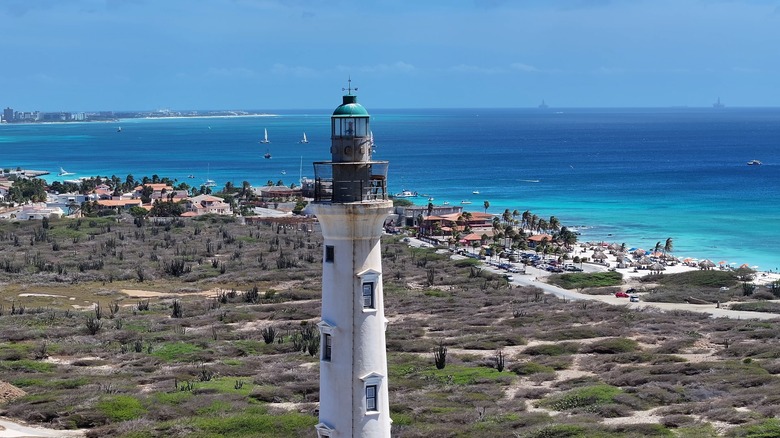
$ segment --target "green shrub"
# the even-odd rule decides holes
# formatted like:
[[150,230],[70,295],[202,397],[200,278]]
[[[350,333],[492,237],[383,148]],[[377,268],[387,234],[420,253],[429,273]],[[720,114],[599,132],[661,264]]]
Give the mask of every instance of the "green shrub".
[[578,352],[580,347],[579,344],[570,342],[563,342],[565,343],[547,344],[543,344],[527,347],[523,352],[524,354],[533,355],[539,355],[556,356],[574,354]]
[[729,436],[751,438],[775,438],[780,436],[780,421],[776,418],[771,418],[760,422],[760,423],[743,426],[732,430]]
[[552,367],[529,361],[527,362],[519,363],[510,367],[511,371],[519,375],[525,376],[540,373],[552,373],[555,371]]
[[609,339],[600,340],[587,345],[582,348],[583,353],[610,354],[625,353],[632,352],[638,349],[638,343],[632,339],[622,338],[607,338]]

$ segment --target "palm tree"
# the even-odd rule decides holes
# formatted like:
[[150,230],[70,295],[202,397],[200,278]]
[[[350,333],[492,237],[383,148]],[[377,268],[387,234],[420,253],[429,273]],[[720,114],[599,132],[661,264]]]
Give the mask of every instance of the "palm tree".
[[487,212],[487,210],[490,206],[490,204],[488,200],[485,200],[483,204],[485,212],[486,214]]
[[666,239],[663,249],[665,255],[670,254],[672,253],[673,249],[673,239],[670,237]]
[[531,228],[528,226],[531,218],[531,214],[529,210],[525,210],[521,215],[522,225],[523,228]]
[[655,244],[653,252],[655,253],[660,252],[662,248],[660,240]]
[[561,226],[560,222],[555,216],[551,216],[548,223],[549,224],[549,228],[553,231],[557,231],[559,230]]
[[539,220],[538,218],[537,227],[538,231],[546,231],[549,229],[549,225],[546,220],[540,218]]

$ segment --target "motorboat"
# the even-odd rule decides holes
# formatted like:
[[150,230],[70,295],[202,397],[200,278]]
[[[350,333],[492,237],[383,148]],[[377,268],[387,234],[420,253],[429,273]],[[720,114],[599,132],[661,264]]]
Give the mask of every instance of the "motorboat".
[[762,163],[761,161],[757,160],[751,160],[747,162],[747,165],[761,165]]
[[395,196],[393,197],[400,198],[405,198],[416,197],[418,196],[417,192],[413,192],[408,190],[402,190],[402,192],[395,194]]

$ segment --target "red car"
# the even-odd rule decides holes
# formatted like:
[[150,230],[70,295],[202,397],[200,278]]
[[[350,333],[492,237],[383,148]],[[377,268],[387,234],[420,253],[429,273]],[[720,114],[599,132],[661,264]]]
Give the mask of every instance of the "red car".
[[628,298],[629,296],[630,295],[625,292],[621,291],[619,291],[615,293],[615,297],[622,298]]

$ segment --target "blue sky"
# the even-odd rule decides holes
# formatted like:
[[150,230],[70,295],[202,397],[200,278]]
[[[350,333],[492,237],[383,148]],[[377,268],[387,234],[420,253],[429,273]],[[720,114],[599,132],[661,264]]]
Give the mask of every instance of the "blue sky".
[[0,106],[23,110],[61,111],[184,109],[331,109],[350,75],[362,102],[375,108],[452,107],[534,107],[544,99],[551,107],[627,107],[710,106],[719,96],[727,106],[779,106],[780,48],[780,0],[131,0],[1,0],[0,26],[2,30]]

